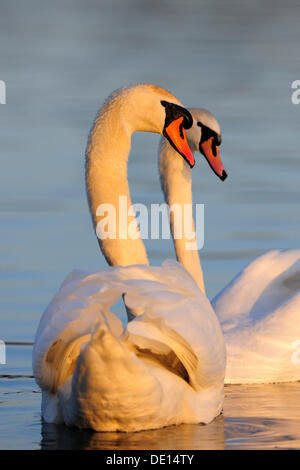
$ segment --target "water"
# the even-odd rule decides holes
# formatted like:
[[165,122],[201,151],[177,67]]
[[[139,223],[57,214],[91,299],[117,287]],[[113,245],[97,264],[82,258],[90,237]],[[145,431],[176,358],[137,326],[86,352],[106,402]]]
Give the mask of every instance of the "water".
[[[199,106],[209,108],[219,118],[223,136],[221,155],[230,177],[222,184],[210,170],[202,157],[198,154],[194,174],[194,202],[205,203],[205,244],[201,254],[208,294],[211,298],[250,260],[272,248],[299,248],[299,144],[298,134],[300,107],[291,103],[291,82],[299,77],[299,4],[293,0],[259,2],[176,0],[155,1],[115,0],[108,2],[92,0],[69,0],[48,2],[12,0],[1,2],[0,29],[0,78],[7,84],[7,105],[0,105],[0,225],[1,229],[0,264],[0,338],[8,342],[32,343],[40,315],[68,272],[74,268],[101,269],[106,267],[93,233],[84,190],[83,172],[86,137],[97,109],[112,90],[124,85],[140,82],[155,82],[176,94],[186,106]],[[299,404],[300,384],[246,387],[226,387],[225,413],[209,426],[184,426],[126,436],[83,433],[40,424],[40,394],[31,375],[31,346],[7,346],[8,366],[0,365],[1,448],[107,447],[130,448],[146,447],[209,448],[283,447],[299,448]],[[129,172],[134,202],[158,203],[162,201],[157,172],[158,135],[138,134],[134,136]],[[175,256],[170,241],[150,241],[146,243],[152,264],[159,264],[166,258]]]
[[268,449],[298,449],[300,445],[300,406],[299,399],[300,383],[270,385],[225,386],[225,394],[224,413],[208,425],[188,425],[174,426],[157,430],[134,433],[96,433],[88,430],[81,431],[63,426],[41,423],[39,406],[40,407],[41,394],[31,374],[31,346],[11,346],[7,348],[9,366],[3,366],[3,374],[1,378],[0,397],[1,418],[0,423],[0,449],[130,449],[243,449],[263,448]]

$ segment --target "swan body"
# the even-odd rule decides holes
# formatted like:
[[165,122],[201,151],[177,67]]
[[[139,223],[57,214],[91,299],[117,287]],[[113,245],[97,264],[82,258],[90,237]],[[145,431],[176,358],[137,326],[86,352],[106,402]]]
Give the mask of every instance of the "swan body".
[[212,304],[221,323],[224,334],[227,351],[227,366],[225,383],[264,383],[287,382],[300,380],[300,257],[300,250],[289,250],[285,252],[276,250],[266,253],[253,261],[244,269],[213,299]]
[[[224,336],[227,353],[227,362],[225,383],[239,384],[246,383],[264,383],[283,382],[300,380],[300,250],[291,250],[284,252],[278,250],[266,253],[253,261],[239,273],[212,301],[212,305],[220,321]],[[160,164],[162,186],[168,203],[192,203],[192,171],[175,153],[167,141],[161,140],[159,166]],[[187,132],[188,143],[192,151],[199,151],[202,137],[202,125],[213,130],[216,134],[220,134],[220,127],[213,115],[204,109],[193,108],[189,110],[193,117],[193,125]],[[173,240],[178,261],[189,271],[201,289],[205,292],[203,277],[198,252],[186,252],[184,248],[186,243],[185,239]],[[167,189],[173,179],[181,190]]]
[[[183,423],[209,423],[221,412],[224,394],[225,346],[219,322],[207,298],[187,270],[176,262],[167,262],[156,268],[149,266],[145,248],[139,235],[133,240],[126,236],[113,239],[103,237],[103,214],[98,208],[107,203],[117,208],[119,195],[126,196],[130,206],[130,196],[127,178],[127,162],[130,149],[131,133],[141,130],[162,133],[189,164],[193,165],[193,156],[185,140],[185,129],[191,125],[192,117],[172,94],[154,85],[138,85],[117,91],[105,103],[96,119],[90,134],[86,155],[86,180],[89,203],[101,250],[111,267],[106,270],[94,273],[71,272],[42,316],[36,335],[33,354],[34,377],[42,390],[42,415],[45,422],[60,423],[102,431],[136,431]],[[125,328],[111,310],[119,296],[123,296],[127,311],[132,319]],[[118,222],[124,214],[116,213]],[[133,215],[128,221],[135,223]]]
[[[46,422],[64,423],[82,428],[91,428],[97,431],[136,431],[183,423],[208,423],[221,412],[223,400],[223,386],[225,367],[225,352],[223,338],[219,323],[209,302],[183,267],[175,262],[165,262],[161,267],[137,266],[113,268],[94,273],[72,272],[64,282],[41,319],[34,347],[34,375],[43,392],[42,405],[42,415]],[[143,307],[144,313],[129,323],[125,329],[110,309],[122,293],[126,293],[126,302],[131,307]]]

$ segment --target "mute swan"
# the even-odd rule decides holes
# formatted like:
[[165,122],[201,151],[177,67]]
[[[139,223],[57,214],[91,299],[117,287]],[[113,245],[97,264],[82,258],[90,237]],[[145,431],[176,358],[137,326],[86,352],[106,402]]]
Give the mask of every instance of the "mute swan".
[[[72,272],[66,279],[42,317],[36,334],[33,355],[33,369],[36,380],[42,390],[42,416],[46,422],[64,423],[82,428],[91,428],[97,431],[136,431],[183,423],[209,423],[221,412],[224,392],[225,350],[222,332],[216,316],[208,300],[185,269],[175,262],[166,262],[160,267],[149,267],[146,252],[141,239],[100,239],[100,247],[109,264],[121,266],[94,273]],[[156,132],[164,135],[176,151],[193,167],[195,161],[187,143],[184,129],[191,126],[192,119],[190,114],[172,94],[154,85],[137,85],[116,91],[102,107],[91,131],[86,154],[86,181],[90,207],[95,227],[103,220],[103,215],[98,209],[100,205],[109,203],[118,208],[118,195],[124,195],[130,200],[127,178],[127,161],[130,149],[131,134],[136,131]],[[121,323],[109,309],[121,295],[125,295],[125,304],[131,312],[144,311],[141,315],[133,319],[124,330]],[[117,212],[117,221],[125,215]]]
[[[227,351],[227,361],[225,383],[268,383],[300,380],[300,250],[291,250],[286,252],[278,251],[271,251],[257,258],[241,271],[212,301],[212,305],[221,323]],[[170,204],[190,204],[192,200],[192,171],[176,154],[163,138],[160,149],[160,168],[162,187],[166,196],[166,201]],[[190,150],[203,152],[203,128],[205,139],[210,133],[220,140],[220,127],[213,115],[204,109],[189,109],[193,117],[193,126],[186,132]],[[174,239],[175,249],[178,261],[188,270],[204,293],[205,291],[198,251],[185,251],[186,239]],[[171,212],[171,228],[174,233],[173,216]]]

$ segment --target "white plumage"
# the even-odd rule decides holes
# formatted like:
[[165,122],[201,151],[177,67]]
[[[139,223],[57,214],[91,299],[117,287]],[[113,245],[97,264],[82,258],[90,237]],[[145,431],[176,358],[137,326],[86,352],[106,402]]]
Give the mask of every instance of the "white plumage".
[[285,252],[279,251],[271,251],[257,258],[246,267],[213,299],[212,304],[221,323],[224,334],[227,351],[226,383],[264,383],[283,382],[300,380],[300,362],[294,359],[295,347],[300,338],[300,250],[290,250]]
[[[221,412],[223,400],[223,386],[225,367],[225,352],[223,338],[219,323],[208,300],[185,270],[177,262],[166,262],[160,267],[138,266],[110,268],[104,271],[89,274],[75,271],[68,276],[41,319],[34,346],[34,375],[43,392],[42,415],[47,422],[64,423],[84,428],[89,427],[99,431],[133,431],[183,423],[208,423]],[[126,302],[131,308],[142,307],[144,311],[124,328],[119,320],[109,309],[124,292],[126,296]]]

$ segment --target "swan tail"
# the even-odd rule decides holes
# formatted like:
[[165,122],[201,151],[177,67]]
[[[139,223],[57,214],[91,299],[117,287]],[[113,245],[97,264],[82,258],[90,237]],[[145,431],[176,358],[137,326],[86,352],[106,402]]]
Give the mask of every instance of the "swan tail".
[[159,408],[161,401],[161,389],[158,382],[145,365],[135,354],[135,350],[130,348],[112,334],[109,328],[105,323],[101,323],[96,329],[91,340],[78,358],[72,381],[72,386],[70,390],[70,395],[62,396],[62,407],[65,422],[75,425],[80,428],[91,428],[97,431],[135,431],[143,428],[147,421],[152,422],[159,413]]
[[[122,291],[112,281],[109,286],[102,272],[98,275],[77,271],[73,271],[63,282],[59,291],[47,308],[42,317],[36,334],[33,351],[33,370],[35,378],[39,386],[51,394],[55,394],[62,383],[72,375],[76,366],[77,359],[81,351],[91,339],[91,334],[98,323],[106,323],[116,336],[120,336],[124,330],[120,320],[108,309],[120,296]],[[108,269],[107,279],[111,274]]]

